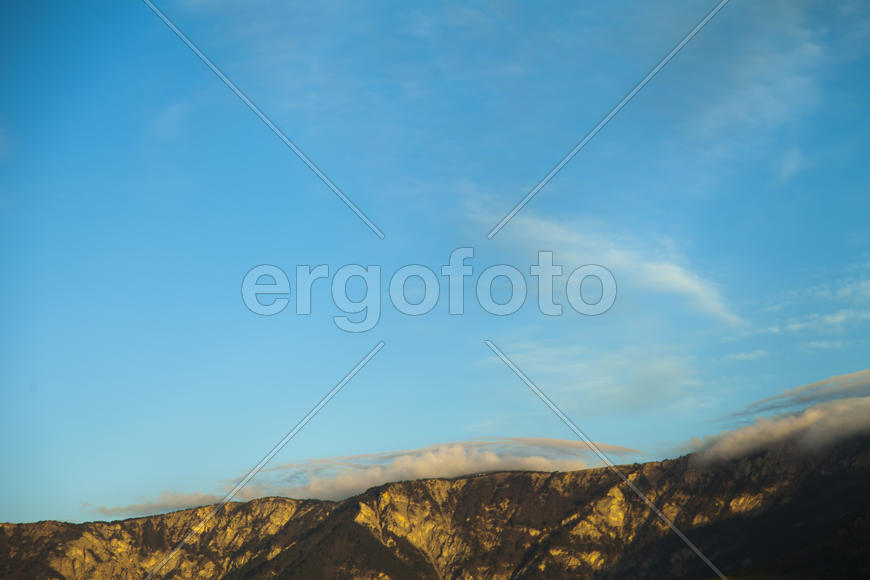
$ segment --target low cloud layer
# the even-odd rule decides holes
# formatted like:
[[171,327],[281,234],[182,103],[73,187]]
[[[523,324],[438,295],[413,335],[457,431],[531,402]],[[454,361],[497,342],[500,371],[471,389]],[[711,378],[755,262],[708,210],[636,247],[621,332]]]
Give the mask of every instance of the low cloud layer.
[[109,517],[119,516],[123,517],[167,512],[187,508],[217,503],[222,500],[222,496],[200,492],[188,493],[180,493],[164,491],[157,498],[123,506],[110,507],[100,506],[93,506],[86,502],[84,506],[96,512]]
[[834,377],[785,391],[778,395],[755,402],[736,415],[740,417],[756,416],[765,413],[778,412],[776,416],[759,416],[752,424],[702,440],[694,440],[692,446],[696,449],[700,460],[707,461],[734,458],[785,443],[795,444],[801,449],[818,449],[842,439],[870,431],[870,369],[858,372]]
[[[309,498],[336,500],[352,496],[374,486],[393,481],[442,477],[448,478],[484,472],[517,470],[540,471],[572,471],[601,465],[592,451],[581,441],[541,438],[496,438],[447,443],[410,450],[306,460],[302,462],[283,464],[265,469],[234,499],[243,500],[275,495],[302,499]],[[216,503],[222,500],[223,494],[163,492],[156,498],[125,506],[111,507],[88,506],[98,513],[112,517],[151,514]],[[611,456],[621,458],[639,456],[642,451],[598,443],[600,449]]]

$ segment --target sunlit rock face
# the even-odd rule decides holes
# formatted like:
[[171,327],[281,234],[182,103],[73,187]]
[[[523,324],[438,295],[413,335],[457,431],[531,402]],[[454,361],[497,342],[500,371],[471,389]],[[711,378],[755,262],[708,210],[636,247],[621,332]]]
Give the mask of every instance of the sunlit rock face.
[[[473,579],[484,578],[714,578],[713,573],[640,499],[607,468],[565,473],[505,472],[446,480],[436,479],[391,483],[340,502],[268,498],[229,505],[205,525],[161,571],[165,578],[393,578]],[[812,453],[779,449],[718,463],[702,464],[693,456],[620,468],[729,578],[870,578],[870,494],[870,443],[863,437]],[[0,578],[143,578],[212,508],[202,508],[116,522],[0,524]]]

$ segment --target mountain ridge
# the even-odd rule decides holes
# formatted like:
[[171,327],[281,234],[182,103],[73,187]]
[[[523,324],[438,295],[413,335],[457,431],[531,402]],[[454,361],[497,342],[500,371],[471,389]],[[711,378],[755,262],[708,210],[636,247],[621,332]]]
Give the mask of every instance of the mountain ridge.
[[[712,578],[715,574],[607,467],[570,472],[534,472],[512,471],[386,483],[341,501],[270,498],[228,503],[161,571],[163,578],[437,578]],[[706,463],[692,454],[669,460],[618,466],[729,578],[870,578],[870,559],[862,549],[870,535],[870,501],[862,491],[870,479],[870,437],[862,435],[813,452],[786,445],[734,459]],[[4,578],[143,578],[214,506],[203,507],[109,522],[0,524],[0,575]]]

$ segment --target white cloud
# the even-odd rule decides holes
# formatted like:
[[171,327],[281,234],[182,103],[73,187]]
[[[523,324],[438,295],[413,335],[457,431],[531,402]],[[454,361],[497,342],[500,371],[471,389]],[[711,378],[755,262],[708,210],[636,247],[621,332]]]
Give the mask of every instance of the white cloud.
[[[627,282],[640,288],[654,292],[673,294],[683,297],[699,311],[732,325],[741,324],[742,320],[726,303],[717,284],[692,271],[673,254],[668,243],[652,244],[647,240],[639,240],[626,236],[620,237],[589,225],[570,225],[529,215],[518,215],[500,235],[512,242],[539,249],[553,249],[560,263],[569,263],[577,266],[590,263],[600,264],[614,271],[619,282]],[[488,226],[496,222],[487,216],[480,221]]]
[[[238,494],[237,499],[243,500],[276,495],[302,499],[311,498],[334,500],[346,498],[378,485],[393,481],[429,478],[447,478],[484,472],[518,470],[543,471],[572,471],[586,468],[589,460],[599,466],[597,458],[585,444],[579,441],[543,438],[494,438],[440,444],[417,449],[316,459],[270,467],[260,472],[256,479]],[[223,499],[221,495],[198,492],[192,493],[164,492],[154,499],[117,507],[93,507],[94,511],[108,516],[149,514],[216,503]],[[623,457],[641,455],[640,451],[612,445],[596,443],[605,453]]]
[[222,500],[222,496],[200,492],[188,493],[166,492],[159,494],[157,498],[152,500],[144,500],[140,503],[136,503],[124,506],[111,507],[99,506],[93,506],[85,502],[84,507],[91,508],[96,512],[108,517],[138,515],[159,513],[218,503]]
[[728,357],[735,360],[746,361],[750,361],[768,357],[770,353],[767,350],[757,349],[752,351],[746,352],[742,352],[734,354]]
[[705,442],[696,442],[701,448],[698,455],[701,460],[727,459],[742,456],[787,441],[793,441],[801,448],[816,448],[827,445],[846,437],[870,431],[870,397],[857,397],[844,400],[821,403],[796,414],[772,418],[759,418],[751,425],[723,434]]
[[861,340],[856,334],[870,319],[870,310],[866,307],[870,299],[870,281],[868,275],[870,268],[865,261],[841,266],[839,276],[828,276],[830,281],[801,288],[790,289],[777,296],[774,303],[766,307],[766,311],[779,313],[791,311],[797,314],[790,316],[780,316],[755,331],[764,334],[789,334],[802,339],[800,347],[808,351],[830,350],[853,346]]
[[855,280],[844,284],[843,284],[836,288],[834,295],[836,298],[843,299],[849,298],[862,299],[870,299],[870,280]]
[[[278,466],[268,471],[283,474],[279,486],[284,488],[282,495],[336,499],[347,497],[379,484],[391,481],[440,477],[454,477],[480,472],[514,470],[555,471],[568,471],[586,468],[589,460],[599,464],[588,447],[580,441],[538,438],[503,438],[475,440],[435,445],[418,449],[315,460]],[[598,444],[603,451],[617,455],[635,455],[640,451],[604,444]]]
[[790,319],[783,324],[784,328],[790,332],[795,333],[808,331],[817,332],[843,332],[849,326],[859,324],[870,320],[870,310],[848,309],[841,309],[827,314],[813,313],[797,318]]
[[701,440],[693,440],[692,444],[702,461],[732,458],[749,454],[759,450],[787,442],[792,443],[803,449],[817,448],[847,437],[870,431],[870,369],[833,377],[807,385],[788,390],[778,395],[755,402],[736,415],[742,417],[771,412],[781,412],[778,416],[757,418],[752,424]]

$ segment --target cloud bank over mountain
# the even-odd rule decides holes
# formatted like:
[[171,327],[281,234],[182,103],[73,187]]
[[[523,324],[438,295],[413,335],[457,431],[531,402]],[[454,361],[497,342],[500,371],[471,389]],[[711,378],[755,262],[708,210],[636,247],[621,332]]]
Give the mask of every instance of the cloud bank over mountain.
[[[283,496],[301,499],[312,498],[334,500],[344,499],[378,485],[395,481],[434,478],[449,478],[484,472],[507,471],[574,471],[601,464],[585,443],[579,441],[544,438],[491,438],[439,444],[416,449],[316,459],[278,465],[263,470],[234,499],[245,500],[268,496]],[[150,514],[216,503],[223,499],[223,494],[165,492],[154,498],[124,506],[108,507],[88,506],[96,512],[108,517]],[[642,451],[597,442],[599,449],[615,458],[642,456]]]
[[[780,394],[753,403],[733,416],[742,418],[760,415],[751,424],[701,440],[694,440],[693,445],[702,461],[728,459],[743,456],[777,444],[792,443],[803,449],[817,449],[847,437],[870,431],[870,369],[833,377],[807,385],[787,390]],[[763,413],[779,412],[772,417]]]
[[[303,499],[341,500],[387,482],[433,478],[449,478],[485,472],[510,471],[573,471],[602,465],[584,442],[572,440],[514,437],[481,439],[438,444],[415,449],[314,459],[276,465],[265,469],[233,499],[245,501],[265,496],[282,496]],[[847,437],[870,431],[870,369],[838,376],[784,391],[777,395],[754,402],[731,416],[740,419],[755,417],[754,422],[702,439],[692,439],[691,446],[701,462],[736,458],[784,443],[792,443],[805,450],[818,449]],[[154,498],[123,506],[86,506],[106,517],[151,514],[216,503],[223,499],[223,493],[185,493],[166,491]],[[643,451],[597,442],[600,449],[619,462],[642,456]]]

